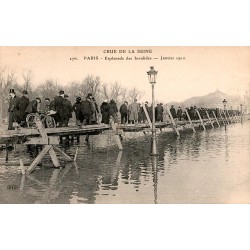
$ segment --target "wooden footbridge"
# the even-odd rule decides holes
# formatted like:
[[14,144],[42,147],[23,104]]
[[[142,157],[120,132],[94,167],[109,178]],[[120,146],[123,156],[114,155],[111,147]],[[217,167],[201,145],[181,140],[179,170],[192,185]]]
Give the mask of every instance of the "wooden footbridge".
[[[7,146],[11,144],[40,145],[42,146],[42,150],[29,166],[25,168],[21,159],[20,164],[23,174],[27,173],[31,173],[42,160],[47,153],[49,154],[55,167],[60,167],[60,165],[56,152],[62,156],[67,161],[76,161],[78,147],[74,159],[73,159],[59,148],[56,146],[60,144],[60,138],[70,136],[72,138],[84,135],[96,135],[101,134],[105,131],[109,131],[115,138],[119,150],[123,150],[121,139],[126,133],[142,132],[143,134],[151,133],[152,126],[151,121],[145,109],[145,106],[143,106],[147,117],[148,123],[128,124],[116,124],[112,121],[109,125],[104,124],[88,125],[80,127],[75,126],[73,127],[45,128],[40,120],[36,120],[36,128],[31,129],[25,128],[0,132],[0,144],[6,144],[6,161],[8,152]],[[244,115],[234,116],[230,116],[227,111],[219,111],[219,117],[216,117],[215,112],[211,118],[206,110],[207,119],[202,119],[198,109],[197,112],[199,119],[197,120],[191,120],[187,111],[186,113],[188,120],[182,121],[176,121],[172,116],[168,108],[167,109],[170,121],[157,123],[156,124],[157,133],[172,132],[176,133],[179,137],[181,131],[189,130],[191,129],[194,133],[198,129],[206,130],[209,127],[213,129],[225,125],[242,122]]]

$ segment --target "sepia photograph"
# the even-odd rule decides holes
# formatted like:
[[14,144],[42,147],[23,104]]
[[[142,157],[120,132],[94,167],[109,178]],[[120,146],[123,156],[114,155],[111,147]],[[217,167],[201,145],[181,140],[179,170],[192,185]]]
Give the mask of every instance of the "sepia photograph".
[[242,46],[77,46],[16,46],[12,47],[0,46],[0,204],[250,204],[250,48]]
[[20,249],[97,249],[122,250],[145,249],[190,249],[194,250],[249,249],[250,157],[250,66],[249,5],[247,1],[191,1],[135,1],[95,0],[91,1],[67,0],[60,1],[2,0],[1,4],[0,59],[0,188],[1,238],[0,247],[5,250]]

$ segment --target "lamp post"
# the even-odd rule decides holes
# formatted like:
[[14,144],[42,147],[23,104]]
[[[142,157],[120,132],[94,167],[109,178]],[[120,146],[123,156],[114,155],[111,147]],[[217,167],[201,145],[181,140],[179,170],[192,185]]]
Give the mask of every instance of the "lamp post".
[[240,104],[240,120],[242,124],[243,122],[243,106],[244,105]]
[[226,110],[226,108],[227,102],[225,98],[223,101],[224,109],[225,112]]
[[[222,103],[223,103],[224,109],[224,115],[226,123],[229,123],[227,118],[226,115],[226,108],[227,102],[225,98]],[[226,129],[226,126],[225,127]]]
[[156,71],[154,70],[154,66],[151,66],[149,71],[147,71],[147,75],[148,75],[149,82],[152,86],[152,120],[152,131],[151,148],[151,155],[158,155],[156,141],[156,136],[155,119],[155,103],[154,90],[154,86],[156,83],[156,78],[158,71]]

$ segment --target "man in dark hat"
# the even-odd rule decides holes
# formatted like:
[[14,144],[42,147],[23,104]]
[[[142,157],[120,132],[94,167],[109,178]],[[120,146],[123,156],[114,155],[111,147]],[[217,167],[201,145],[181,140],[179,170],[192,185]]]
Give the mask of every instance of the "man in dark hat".
[[64,126],[68,127],[68,123],[70,118],[72,118],[72,116],[73,108],[71,103],[69,99],[67,98],[69,97],[66,93],[64,96],[65,100],[65,104],[63,105],[65,105],[66,117],[64,121]]
[[183,113],[181,108],[180,105],[177,111],[177,117],[180,122],[182,118],[182,113]]
[[76,124],[77,126],[81,126],[83,121],[82,107],[80,106],[82,106],[81,103],[82,102],[81,97],[76,97],[76,101],[73,106],[73,109],[75,113],[76,119]]
[[86,125],[90,125],[92,121],[92,117],[95,111],[91,102],[90,96],[88,95],[85,100],[81,102],[81,108],[83,116],[83,124]]
[[177,118],[176,109],[175,110],[174,105],[172,105],[170,109],[170,112],[173,118],[173,119]]
[[120,111],[119,109],[121,116],[121,122],[122,124],[126,124],[128,119],[128,103],[129,102],[125,101],[124,102],[120,107]]
[[65,94],[63,90],[60,90],[59,92],[59,96],[55,97],[54,99],[54,103],[53,103],[55,111],[57,112],[56,115],[56,122],[59,122],[59,127],[63,127],[67,123],[67,119],[66,104],[64,96]]
[[162,103],[158,104],[157,103],[157,107],[156,105],[155,110],[156,122],[162,122],[163,120],[163,111],[164,111]]
[[27,107],[25,111],[27,115],[28,114],[33,113],[37,113],[41,110],[39,110],[39,106],[41,102],[41,101],[40,97],[35,98],[37,99],[31,101]]
[[20,106],[20,102],[19,104],[20,98],[16,96],[15,91],[14,89],[10,89],[9,94],[10,98],[8,111],[9,113],[9,119],[8,130],[13,130],[13,122],[21,123],[20,122],[20,112],[19,114]]
[[24,127],[26,124],[26,110],[28,106],[30,101],[28,97],[27,98],[28,94],[27,90],[23,90],[22,94],[24,95],[20,98],[19,104],[20,102],[20,117],[21,123],[20,125]]

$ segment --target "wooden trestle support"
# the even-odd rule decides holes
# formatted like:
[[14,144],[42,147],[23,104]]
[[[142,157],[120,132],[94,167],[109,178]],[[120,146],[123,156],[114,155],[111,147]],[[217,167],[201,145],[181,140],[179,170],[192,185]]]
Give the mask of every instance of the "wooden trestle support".
[[[42,151],[41,151],[31,164],[26,170],[25,173],[30,174],[42,160],[48,152],[53,163],[54,167],[58,168],[60,167],[60,163],[57,156],[55,152],[55,150],[68,161],[73,161],[69,155],[68,155],[55,145],[59,145],[59,138],[57,137],[48,136],[41,121],[37,119],[36,119],[35,123],[36,121],[37,128],[41,136],[39,137],[33,137],[28,141],[24,144],[33,145],[42,145],[43,147]],[[24,171],[21,172],[24,173]]]

